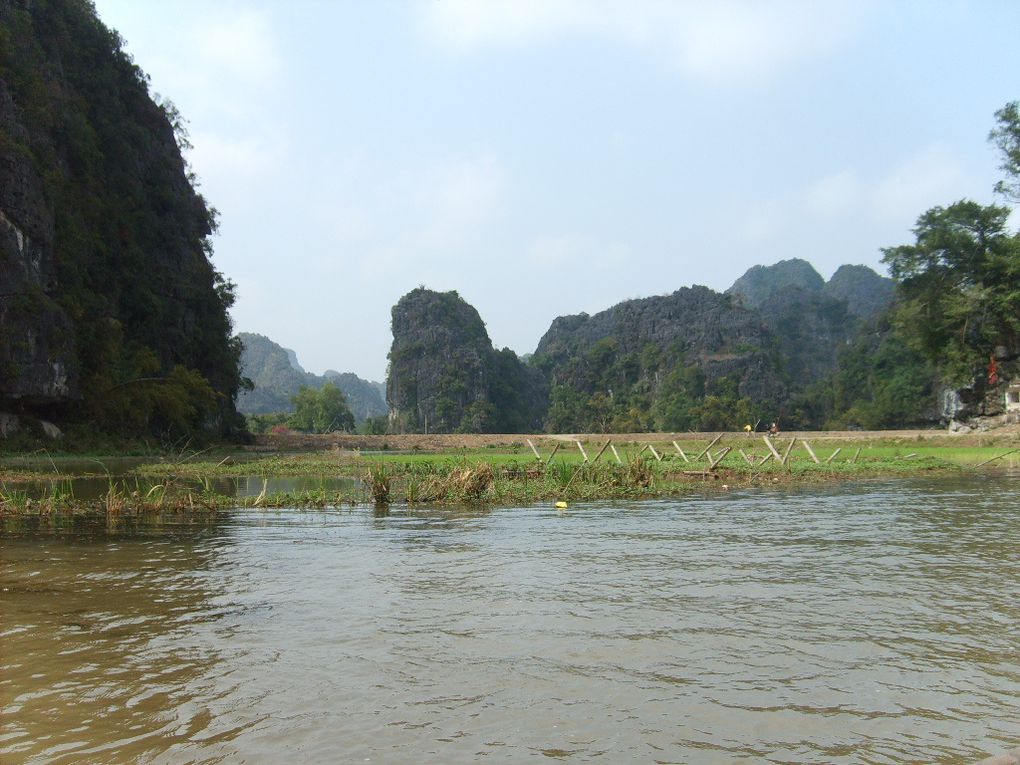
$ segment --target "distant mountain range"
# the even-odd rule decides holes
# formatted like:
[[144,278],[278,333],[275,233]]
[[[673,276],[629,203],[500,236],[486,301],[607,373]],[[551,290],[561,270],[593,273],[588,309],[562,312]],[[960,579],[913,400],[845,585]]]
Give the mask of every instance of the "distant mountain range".
[[711,429],[764,419],[786,419],[817,427],[833,406],[818,406],[816,386],[835,373],[841,353],[850,346],[859,331],[880,316],[894,298],[894,283],[864,266],[842,266],[827,283],[806,260],[789,260],[750,269],[723,294],[702,286],[684,287],[668,295],[625,301],[592,316],[581,314],[556,318],[526,362],[508,349],[494,350],[478,312],[453,292],[441,293],[419,288],[404,296],[393,309],[393,340],[387,389],[396,427],[408,430],[451,430],[576,432]]
[[302,387],[320,388],[330,381],[342,390],[357,423],[387,413],[383,384],[365,380],[353,374],[328,370],[322,375],[316,375],[305,371],[301,366],[294,351],[283,347],[262,335],[250,333],[238,333],[243,345],[241,360],[242,375],[254,382],[254,391],[240,393],[237,403],[238,411],[245,414],[259,414],[294,411],[290,398]]
[[343,390],[357,422],[390,413],[391,426],[400,431],[467,432],[575,432],[714,429],[772,420],[817,427],[835,413],[831,381],[862,329],[876,322],[894,298],[894,283],[864,266],[843,266],[826,282],[808,262],[795,259],[750,269],[722,294],[702,286],[684,287],[670,294],[624,301],[593,315],[558,316],[540,340],[533,355],[520,358],[511,349],[494,349],[479,313],[455,292],[440,293],[419,287],[403,297],[392,310],[393,339],[386,385],[331,371],[319,376],[304,371],[293,352],[260,335],[243,333],[242,372],[256,387],[238,398],[238,410],[247,414],[292,411],[290,397],[303,386],[319,387],[331,380]]

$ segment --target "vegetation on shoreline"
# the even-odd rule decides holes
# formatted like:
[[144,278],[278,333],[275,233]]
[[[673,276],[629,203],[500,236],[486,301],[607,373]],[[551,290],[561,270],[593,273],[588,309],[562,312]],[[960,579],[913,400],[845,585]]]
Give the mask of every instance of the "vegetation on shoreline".
[[[1008,445],[983,446],[933,445],[923,442],[836,442],[811,448],[799,439],[774,439],[772,452],[762,440],[733,436],[706,446],[706,440],[619,445],[619,460],[599,443],[586,445],[587,458],[578,449],[547,452],[537,459],[529,447],[433,453],[372,453],[333,451],[245,458],[206,459],[199,461],[171,460],[133,465],[116,478],[98,462],[90,474],[107,477],[108,489],[98,497],[76,497],[70,475],[62,474],[56,462],[0,470],[0,515],[135,515],[170,512],[213,513],[223,509],[330,508],[362,504],[515,505],[552,501],[582,501],[668,497],[699,491],[755,486],[801,485],[880,477],[949,474],[990,462],[1012,451]],[[284,477],[322,478],[319,488],[270,492],[270,481]],[[229,496],[213,482],[228,478],[263,487],[259,495]],[[23,488],[27,479],[57,478],[41,494]],[[337,490],[337,482],[349,479],[349,485]]]

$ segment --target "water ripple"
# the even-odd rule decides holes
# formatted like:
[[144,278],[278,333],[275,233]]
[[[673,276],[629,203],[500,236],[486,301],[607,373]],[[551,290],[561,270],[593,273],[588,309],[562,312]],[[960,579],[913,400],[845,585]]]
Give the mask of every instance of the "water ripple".
[[314,513],[290,511],[226,514],[204,523],[54,532],[27,530],[0,537],[0,592],[3,598],[0,667],[0,758],[5,762],[120,762],[369,761],[377,763],[519,761],[536,757],[567,761],[722,763],[893,763],[967,762],[1020,744],[1020,618],[1017,489],[1013,478],[876,482],[815,491],[744,491],[672,501],[577,505],[564,514],[545,508]]

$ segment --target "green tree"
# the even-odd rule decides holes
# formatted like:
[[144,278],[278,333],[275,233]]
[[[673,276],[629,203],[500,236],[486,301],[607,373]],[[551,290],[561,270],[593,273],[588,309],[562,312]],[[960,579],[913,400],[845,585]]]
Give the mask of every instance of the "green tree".
[[354,427],[354,418],[347,405],[344,395],[340,389],[331,383],[326,383],[320,390],[303,386],[291,399],[296,409],[289,421],[292,428],[306,432],[317,433],[325,433],[337,431],[352,431]]
[[1011,201],[1020,203],[1020,102],[1015,101],[1006,105],[995,114],[998,126],[991,131],[989,138],[1000,150],[1003,156],[1003,163],[1000,167],[1009,177],[999,181],[995,187],[998,192]]
[[999,344],[1016,351],[1020,337],[1020,240],[1007,230],[1008,208],[962,200],[947,207],[935,207],[920,216],[915,230],[916,244],[883,249],[884,261],[899,284],[900,303],[896,316],[897,326],[914,347],[939,366],[951,382],[968,383]]

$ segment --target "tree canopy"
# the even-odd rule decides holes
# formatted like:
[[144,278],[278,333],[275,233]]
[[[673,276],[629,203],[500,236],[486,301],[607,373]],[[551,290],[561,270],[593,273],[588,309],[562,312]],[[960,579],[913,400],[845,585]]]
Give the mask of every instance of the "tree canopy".
[[347,405],[343,392],[336,386],[331,383],[326,383],[318,390],[303,386],[291,399],[296,409],[289,421],[291,426],[298,430],[313,433],[325,433],[339,431],[353,431],[355,426],[354,417]]
[[[921,215],[914,230],[916,243],[883,249],[884,261],[899,284],[899,302],[895,323],[909,344],[932,361],[949,381],[963,385],[971,383],[998,348],[1011,357],[1020,354],[1020,235],[1009,230],[1010,208],[962,200],[947,206],[936,206]],[[991,132],[991,139],[1001,150],[1007,178],[998,183],[995,189],[1013,201],[1020,201],[1020,117],[1016,101],[996,112],[998,127]]]

